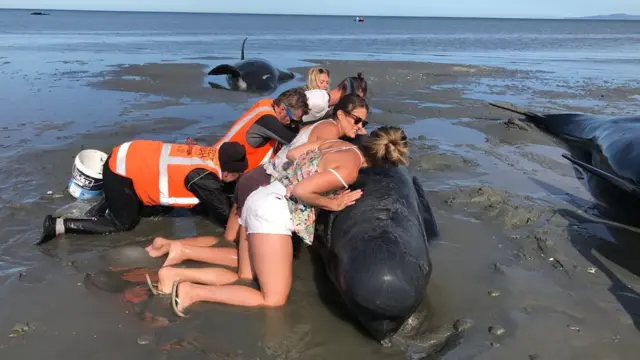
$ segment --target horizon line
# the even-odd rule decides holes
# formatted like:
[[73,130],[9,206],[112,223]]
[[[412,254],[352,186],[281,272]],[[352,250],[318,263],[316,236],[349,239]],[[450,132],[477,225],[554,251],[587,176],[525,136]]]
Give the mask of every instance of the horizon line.
[[200,14],[235,15],[266,15],[289,16],[325,16],[346,17],[363,16],[361,17],[412,18],[446,18],[481,19],[503,19],[526,20],[578,20],[582,19],[591,20],[600,20],[598,19],[588,19],[591,17],[597,17],[617,15],[634,16],[640,16],[623,13],[616,13],[600,15],[593,15],[577,17],[572,17],[550,16],[543,17],[491,16],[454,16],[432,15],[419,16],[411,15],[364,15],[318,14],[282,13],[257,13],[245,12],[241,13],[229,12],[199,11],[182,11],[176,10],[172,11],[162,10],[124,10],[102,9],[78,9],[60,8],[56,9],[36,8],[0,8],[0,10],[16,10],[39,11],[62,11],[95,12],[112,12],[135,13],[159,13]]

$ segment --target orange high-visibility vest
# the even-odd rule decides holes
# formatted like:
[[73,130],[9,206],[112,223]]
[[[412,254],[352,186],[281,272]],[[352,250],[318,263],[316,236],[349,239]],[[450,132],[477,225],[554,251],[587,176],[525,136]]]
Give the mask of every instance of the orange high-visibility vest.
[[109,163],[109,168],[115,173],[128,178],[132,180],[135,191],[144,205],[151,206],[166,206],[191,208],[200,202],[185,186],[185,179],[188,173],[196,168],[203,168],[213,173],[221,180],[222,174],[218,159],[217,148],[194,145],[165,143],[160,141],[148,140],[135,140],[117,146],[113,149]]
[[236,121],[231,128],[214,146],[217,150],[225,142],[237,142],[243,145],[246,150],[246,155],[248,162],[248,167],[245,173],[268,161],[274,157],[276,152],[275,148],[277,144],[276,140],[272,139],[262,147],[254,148],[247,143],[246,135],[249,129],[261,116],[270,115],[277,117],[273,107],[273,99],[262,99],[255,104]]

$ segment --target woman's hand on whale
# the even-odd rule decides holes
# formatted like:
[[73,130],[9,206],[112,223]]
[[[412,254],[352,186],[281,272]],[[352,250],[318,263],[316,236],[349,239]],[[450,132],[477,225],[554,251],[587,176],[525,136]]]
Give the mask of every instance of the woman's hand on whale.
[[353,190],[347,189],[342,191],[338,194],[333,197],[333,207],[328,210],[335,211],[340,211],[349,206],[354,204],[356,200],[360,198],[363,193],[361,189]]

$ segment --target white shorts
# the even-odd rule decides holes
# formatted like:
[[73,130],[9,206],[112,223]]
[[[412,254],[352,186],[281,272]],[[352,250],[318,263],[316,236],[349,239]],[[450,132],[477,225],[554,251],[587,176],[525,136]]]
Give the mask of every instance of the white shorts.
[[287,204],[285,187],[279,181],[275,181],[270,184],[259,188],[250,194],[247,198],[239,220],[240,225],[245,226],[248,234],[254,233],[290,235],[293,233],[293,224],[292,217]]

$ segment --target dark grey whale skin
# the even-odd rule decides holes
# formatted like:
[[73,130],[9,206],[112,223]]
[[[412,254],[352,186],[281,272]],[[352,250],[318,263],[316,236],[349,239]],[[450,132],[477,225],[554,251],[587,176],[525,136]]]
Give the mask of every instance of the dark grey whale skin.
[[539,114],[515,108],[511,109],[492,104],[492,105],[524,115],[526,120],[550,135],[562,141],[571,154],[562,155],[583,171],[586,175],[588,189],[599,202],[604,215],[626,224],[634,226],[640,225],[640,217],[635,215],[640,204],[640,116],[604,116],[576,113]]
[[314,241],[311,251],[319,256],[329,278],[347,312],[359,322],[375,340],[381,341],[391,338],[424,301],[432,270],[428,242],[439,237],[438,228],[424,191],[415,177],[411,177],[406,167],[372,168],[361,169],[358,179],[350,188],[363,190],[363,196],[352,205],[339,212],[318,211]]
[[[279,69],[274,66],[268,61],[264,59],[258,58],[245,59],[245,44],[248,38],[245,38],[242,45],[241,56],[241,61],[233,65],[225,64],[218,65],[209,71],[208,75],[225,75],[229,89],[225,90],[242,91],[265,94],[275,91],[279,85],[288,82],[296,76],[291,72]],[[213,88],[222,88],[217,84],[209,81],[209,85]]]

